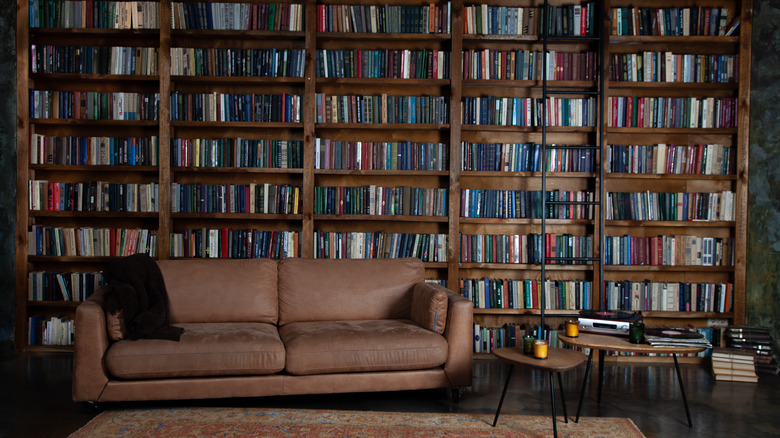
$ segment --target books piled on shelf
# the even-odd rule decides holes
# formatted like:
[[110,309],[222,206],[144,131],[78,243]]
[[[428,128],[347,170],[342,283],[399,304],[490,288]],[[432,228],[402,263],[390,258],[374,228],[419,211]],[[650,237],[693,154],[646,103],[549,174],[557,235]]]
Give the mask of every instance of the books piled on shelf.
[[756,383],[758,380],[754,361],[756,356],[754,352],[748,350],[732,348],[716,347],[712,353],[712,369],[715,379],[721,381],[730,381],[751,382]]
[[746,354],[753,354],[755,359],[756,371],[777,374],[780,370],[773,356],[773,349],[774,343],[769,329],[764,327],[738,326],[727,327],[725,335],[727,346],[733,349],[744,352]]
[[692,328],[682,327],[677,327],[658,326],[654,327],[645,327],[645,339],[651,346],[667,346],[690,347],[699,347],[710,348],[712,345],[703,334]]

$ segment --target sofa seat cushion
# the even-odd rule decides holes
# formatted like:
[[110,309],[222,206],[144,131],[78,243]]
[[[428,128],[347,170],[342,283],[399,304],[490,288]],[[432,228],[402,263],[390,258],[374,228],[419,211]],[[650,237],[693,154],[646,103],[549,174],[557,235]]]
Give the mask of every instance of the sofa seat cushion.
[[266,323],[182,323],[174,325],[185,328],[179,342],[155,339],[123,340],[111,345],[106,355],[106,366],[110,374],[120,379],[139,379],[241,375],[256,375],[273,374],[283,370],[285,362],[285,348],[279,337],[276,326]]
[[442,365],[446,360],[448,352],[448,344],[442,336],[421,327],[412,321],[403,319],[381,320],[317,321],[292,323],[280,327],[280,336],[286,347],[286,371],[293,375],[304,375],[336,373],[427,369]]

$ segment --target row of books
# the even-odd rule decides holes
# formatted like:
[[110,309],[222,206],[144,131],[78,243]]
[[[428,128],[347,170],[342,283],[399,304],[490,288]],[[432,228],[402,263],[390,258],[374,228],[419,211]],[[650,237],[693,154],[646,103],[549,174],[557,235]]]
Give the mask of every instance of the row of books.
[[170,233],[170,257],[199,258],[231,258],[235,259],[258,258],[265,258],[280,259],[290,257],[300,257],[300,233],[296,231],[265,231],[254,229],[230,229],[226,228],[214,229],[202,228],[204,229],[191,229]]
[[[714,347],[712,353],[712,372],[716,381],[727,381],[757,383],[759,378],[756,372],[756,355],[753,351],[723,347]],[[777,370],[776,363],[773,369]]]
[[597,100],[593,98],[563,98],[549,97],[545,99],[538,98],[498,97],[490,95],[483,97],[464,97],[461,106],[461,118],[463,123],[469,125],[526,126],[543,126],[546,122],[546,126],[569,126],[580,127],[595,126],[597,111]]
[[492,353],[495,349],[509,347],[522,347],[523,343],[523,336],[527,335],[531,336],[535,339],[543,339],[547,341],[550,348],[557,348],[564,346],[558,339],[558,333],[564,329],[560,328],[553,328],[548,325],[541,327],[537,325],[532,327],[526,323],[521,324],[507,323],[500,327],[489,327],[478,322],[474,324],[474,353],[481,353],[483,354]]
[[41,45],[31,44],[31,73],[58,74],[101,74],[124,75],[157,75],[158,49],[153,47],[85,46],[69,46]]
[[84,301],[96,290],[106,282],[102,272],[63,272],[41,271],[32,271],[28,273],[28,300],[33,301]]
[[[592,51],[575,53],[550,51],[546,53],[527,50],[506,51],[486,49],[478,50],[464,50],[462,63],[463,79],[470,80],[541,80],[544,76],[548,80],[593,81],[596,77],[596,53]],[[545,61],[547,69],[543,72]]]
[[86,137],[64,136],[48,136],[43,134],[31,133],[29,153],[30,164],[85,165],[123,165],[154,166],[158,165],[159,149],[159,141],[156,136],[146,137]]
[[680,54],[669,51],[663,52],[656,52],[646,51],[639,53],[616,53],[611,55],[610,62],[611,80],[616,81],[647,82],[698,83],[735,83],[739,81],[739,54]]
[[604,290],[607,307],[609,309],[631,311],[672,311],[695,312],[731,312],[733,308],[733,283],[705,283],[673,282],[627,281],[604,281]]
[[703,7],[649,8],[624,7],[611,9],[612,35],[674,36],[723,36],[727,34],[728,16],[729,12],[727,7]]
[[626,235],[622,236],[605,236],[604,261],[605,265],[641,265],[664,266],[733,266],[734,244],[733,238],[707,237],[685,235],[635,236]]
[[607,145],[605,169],[610,173],[657,174],[700,175],[733,175],[736,171],[736,148],[719,144],[704,144],[686,145],[659,144],[655,145]]
[[27,344],[31,345],[62,346],[73,345],[74,339],[74,322],[69,316],[48,316],[39,314],[28,317]]
[[548,145],[546,149],[546,161],[542,155],[544,149],[541,144],[475,143],[464,141],[461,144],[462,171],[538,172],[543,169],[548,172],[593,172],[595,160],[597,153],[596,147],[592,145]]
[[298,169],[302,168],[303,156],[303,142],[299,140],[282,140],[231,138],[202,139],[194,138],[173,138],[171,142],[171,166],[176,167],[241,167],[264,168]]
[[160,5],[159,1],[108,1],[86,0],[30,0],[30,28],[92,28],[115,29],[159,29]]
[[350,49],[340,50],[318,49],[316,55],[316,67],[317,77],[328,78],[389,78],[412,79],[449,79],[450,52],[437,49],[405,50],[368,50]]
[[688,97],[646,97],[614,96],[608,98],[607,106],[608,110],[607,119],[612,127],[674,128],[735,128],[737,121],[737,99],[733,97],[708,97],[704,98]]
[[303,31],[304,9],[303,4],[287,3],[222,3],[200,2],[172,2],[172,29],[220,30]]
[[352,187],[316,186],[314,193],[314,214],[343,215],[387,215],[428,216],[445,217],[448,213],[447,188],[427,188],[403,186],[399,187],[385,187],[374,185]]
[[649,192],[607,192],[605,203],[605,220],[667,221],[734,221],[736,216],[734,198],[734,192],[724,191],[717,193],[679,193],[667,192],[655,193]]
[[[460,216],[468,218],[542,218],[542,191],[475,189],[461,189],[461,207]],[[546,209],[545,217],[549,219],[593,219],[593,205],[584,203],[592,203],[595,197],[594,192],[584,191],[570,191],[557,189],[545,192]]]
[[368,124],[389,123],[434,124],[447,124],[449,119],[448,113],[449,99],[443,96],[395,96],[383,94],[370,96],[360,95],[327,95],[323,93],[316,93],[316,123],[364,123]]
[[448,170],[449,156],[448,144],[442,143],[414,142],[410,141],[386,142],[341,141],[328,139],[315,138],[315,169],[332,170],[411,170],[444,171]]
[[267,214],[301,214],[301,187],[288,185],[260,184],[191,184],[171,183],[171,213],[224,213]]
[[261,77],[303,77],[305,68],[305,49],[275,49],[205,48],[175,47],[171,50],[171,76],[178,76]]
[[726,328],[725,333],[726,344],[730,349],[729,353],[742,355],[747,354],[752,355],[755,368],[756,373],[778,374],[780,370],[774,356],[775,346],[771,332],[768,327],[750,326],[731,326]]
[[539,27],[537,22],[539,9],[530,7],[513,7],[484,5],[465,5],[463,13],[463,34],[468,35],[533,35],[537,33]]
[[83,91],[57,91],[29,89],[30,118],[37,119],[74,119],[97,120],[158,120],[159,110],[159,93],[111,92]]
[[337,259],[399,258],[408,257],[415,257],[420,259],[424,262],[447,262],[448,242],[447,234],[392,233],[383,231],[371,232],[340,232],[315,230],[314,237],[314,258]]
[[145,253],[155,258],[157,254],[157,230],[143,229],[107,228],[80,227],[76,228],[43,226],[33,225],[28,233],[28,254],[33,255],[58,256],[111,257],[121,257],[139,253]]
[[546,309],[589,309],[591,303],[592,283],[588,281],[572,280],[528,280],[494,279],[482,278],[484,279],[459,279],[459,293],[473,302],[474,308],[491,309],[539,309],[544,294]]
[[99,181],[71,183],[59,182],[50,182],[46,180],[28,180],[29,209],[35,211],[103,211],[126,212],[157,212],[159,208],[158,204],[159,194],[159,183],[148,183],[144,184],[130,183],[124,184]]
[[[593,249],[592,244],[592,236],[576,236],[569,234],[558,235],[549,233],[544,235],[533,233],[525,235],[509,235],[479,234],[473,235],[460,233],[460,252],[459,261],[465,263],[537,264],[541,264],[545,259],[555,258],[559,259],[586,258],[592,258]],[[547,264],[591,264],[589,260],[547,260]]]
[[303,118],[303,97],[286,93],[276,94],[235,94],[215,92],[203,94],[199,93],[186,93],[175,91],[171,93],[171,121],[249,122],[283,122],[300,123]]
[[420,6],[402,5],[317,5],[317,32],[380,33],[408,33],[431,34],[451,34],[452,6],[451,1],[444,4],[434,4]]
[[540,18],[541,32],[551,35],[562,36],[596,36],[601,34],[596,21],[597,7],[595,2],[586,2],[585,4],[579,5],[563,5],[561,6],[549,5],[545,8],[540,8]]

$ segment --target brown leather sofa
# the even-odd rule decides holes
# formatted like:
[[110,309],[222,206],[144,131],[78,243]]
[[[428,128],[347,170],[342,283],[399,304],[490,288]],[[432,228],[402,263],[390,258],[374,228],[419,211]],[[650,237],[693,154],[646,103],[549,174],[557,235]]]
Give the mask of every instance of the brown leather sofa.
[[459,388],[471,386],[472,362],[472,302],[442,287],[424,282],[424,267],[420,259],[328,260],[302,259],[269,260],[265,259],[232,260],[158,260],[165,281],[172,324],[185,329],[179,341],[152,339],[110,341],[103,305],[103,288],[76,308],[73,401],[98,402],[269,396],[274,395],[405,390],[449,387],[456,398]]

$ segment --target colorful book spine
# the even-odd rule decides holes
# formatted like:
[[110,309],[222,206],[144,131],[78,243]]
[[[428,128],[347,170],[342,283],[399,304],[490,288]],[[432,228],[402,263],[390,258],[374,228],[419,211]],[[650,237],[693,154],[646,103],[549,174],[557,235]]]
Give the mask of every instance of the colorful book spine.
[[154,166],[158,165],[159,149],[159,142],[157,136],[147,137],[62,137],[31,133],[29,155],[31,164],[82,165],[113,165]]
[[299,140],[275,140],[234,138],[218,139],[176,138],[171,140],[171,166],[178,167],[241,167],[264,168],[297,169],[302,168],[303,154],[303,142]]
[[332,170],[411,170],[446,171],[449,163],[449,154],[448,143],[430,143],[406,141],[396,142],[376,142],[344,141],[316,138],[315,143],[315,169]]
[[733,283],[700,283],[678,282],[653,282],[647,281],[604,281],[604,290],[608,309],[632,311],[717,312],[731,312],[733,308]]
[[733,221],[736,216],[734,197],[736,193],[728,191],[723,191],[719,193],[697,193],[651,192],[608,192],[605,201],[605,220],[669,221]]
[[159,193],[159,184],[155,183],[141,184],[130,183],[126,184],[97,181],[73,183],[51,182],[44,180],[28,180],[29,209],[33,211],[74,211],[93,212],[102,211],[125,212],[156,212],[160,209],[158,205]]
[[145,253],[152,257],[157,257],[157,230],[144,229],[102,228],[83,227],[75,228],[42,226],[34,225],[28,233],[28,254],[32,255],[51,256],[108,257],[122,257],[138,253]]
[[593,282],[577,280],[546,280],[543,285],[541,280],[531,280],[495,279],[481,278],[483,279],[459,279],[459,293],[473,302],[474,308],[487,309],[539,309],[541,300],[540,294],[545,293],[546,309],[577,310],[590,309]]
[[314,258],[337,259],[401,258],[406,257],[413,257],[418,258],[424,262],[446,262],[448,249],[448,235],[442,234],[389,233],[384,231],[372,232],[331,232],[316,230],[314,244]]
[[300,257],[300,233],[296,231],[269,231],[254,229],[232,229],[224,228],[216,229],[205,228],[201,229],[190,229],[170,234],[170,256],[188,258],[230,258],[235,259],[264,258],[279,259],[291,257]]

